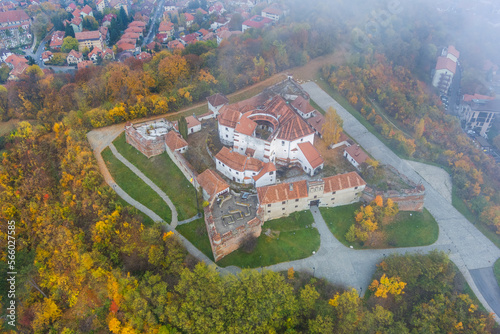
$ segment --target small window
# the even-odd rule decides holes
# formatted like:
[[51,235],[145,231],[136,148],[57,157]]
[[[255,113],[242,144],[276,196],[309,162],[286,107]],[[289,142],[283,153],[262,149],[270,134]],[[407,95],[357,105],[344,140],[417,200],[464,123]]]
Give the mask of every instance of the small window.
[[268,173],[270,174],[268,175],[273,175],[274,173],[274,171],[272,171]]
[[298,208],[298,205],[295,205],[295,208]]
[[315,195],[314,198],[315,200],[317,197],[317,195]]
[[220,160],[219,162],[218,160],[219,166],[221,164]]
[[228,135],[226,133],[226,138],[228,138]]
[[336,200],[334,199],[336,198],[331,198],[332,201]]
[[239,172],[236,172],[236,175],[239,175]]
[[287,201],[283,201],[282,204],[284,205],[286,202]]
[[272,211],[268,210],[267,212],[270,213]]
[[296,199],[295,202],[298,202],[299,200],[300,199]]
[[230,167],[229,169],[230,173],[232,171]]
[[285,141],[282,141],[282,146],[286,145],[285,144]]
[[228,127],[224,128],[227,130],[225,131],[228,131]]
[[354,189],[358,189],[357,185]]
[[285,208],[282,208],[282,210],[285,210]]
[[333,190],[332,195],[336,194],[336,191],[334,191]]
[[266,205],[269,207],[271,207],[271,204]]
[[303,138],[301,138],[301,142],[303,142]]

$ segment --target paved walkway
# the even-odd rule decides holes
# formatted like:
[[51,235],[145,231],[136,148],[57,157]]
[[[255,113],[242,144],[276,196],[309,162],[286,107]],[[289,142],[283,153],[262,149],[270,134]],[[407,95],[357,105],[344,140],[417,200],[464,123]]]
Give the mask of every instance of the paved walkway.
[[177,226],[189,223],[193,221],[202,217],[201,213],[196,215],[188,219],[181,221],[177,223]]
[[[322,109],[326,110],[331,106],[336,109],[344,124],[344,131],[357,140],[359,144],[375,158],[385,164],[390,164],[417,184],[422,183],[426,189],[425,206],[438,222],[440,228],[440,232],[437,242],[432,246],[420,248],[399,249],[395,252],[401,253],[407,251],[427,251],[431,249],[440,249],[448,252],[451,259],[458,267],[480,301],[488,311],[500,314],[500,310],[493,310],[486,301],[484,295],[494,295],[500,292],[500,287],[490,287],[496,291],[479,289],[471,275],[470,270],[486,268],[491,267],[500,256],[500,250],[451,205],[449,201],[440,194],[445,190],[437,191],[434,187],[439,185],[430,184],[421,176],[415,170],[411,165],[397,156],[338,103],[313,82],[309,82],[301,86],[308,92],[310,96]],[[367,266],[372,269],[359,269],[368,273],[374,271],[373,264],[373,256],[380,256],[380,251],[375,250],[371,251],[352,251],[350,256],[341,260],[357,264],[361,267]],[[349,285],[354,287],[361,282],[360,278],[351,276],[347,271],[350,278],[344,279]],[[489,271],[483,270],[478,273],[488,280]],[[362,258],[356,257],[357,253],[364,254]],[[324,277],[330,279],[327,271]],[[384,250],[386,253],[395,251]],[[366,286],[366,282],[359,287]],[[338,255],[343,256],[342,252]]]
[[162,198],[169,207],[172,213],[172,222],[171,220],[170,225],[174,230],[178,223],[178,214],[176,209],[169,197],[152,181],[146,176],[136,167],[131,163],[117,151],[114,145],[110,142],[109,147],[116,158],[122,162],[125,165],[135,174],[142,180],[154,191]]

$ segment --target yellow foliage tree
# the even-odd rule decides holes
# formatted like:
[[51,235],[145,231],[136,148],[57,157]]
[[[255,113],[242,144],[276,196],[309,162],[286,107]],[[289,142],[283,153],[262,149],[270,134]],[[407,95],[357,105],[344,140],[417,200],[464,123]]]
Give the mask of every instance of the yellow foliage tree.
[[325,122],[322,127],[324,141],[329,145],[331,145],[338,142],[340,135],[342,131],[343,121],[337,114],[335,108],[329,107],[325,118]]
[[288,279],[292,280],[293,278],[294,280],[294,271],[293,267],[290,267],[288,270]]
[[404,292],[403,290],[407,284],[407,283],[401,281],[399,277],[387,277],[384,273],[379,281],[375,280],[370,284],[369,288],[371,291],[375,291],[375,297],[387,298],[388,294],[397,295],[403,294]]

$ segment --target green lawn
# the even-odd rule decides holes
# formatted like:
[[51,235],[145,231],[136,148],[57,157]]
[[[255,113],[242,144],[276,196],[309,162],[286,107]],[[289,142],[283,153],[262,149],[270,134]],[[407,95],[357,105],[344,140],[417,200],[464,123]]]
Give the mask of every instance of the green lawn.
[[[387,237],[385,246],[382,248],[403,247],[409,247],[429,245],[437,241],[439,230],[437,223],[428,211],[424,208],[424,212],[399,212],[394,219],[394,222],[385,226],[380,226],[380,231],[383,231]],[[354,243],[350,243],[344,238],[351,225],[355,222],[354,213],[360,206],[360,202],[354,204],[332,208],[320,208],[320,211],[332,234],[343,244],[347,246],[352,246],[357,249],[367,249],[372,247],[362,245],[358,242]]]
[[179,221],[192,217],[197,214],[196,193],[194,188],[171,159],[169,157],[166,152],[162,154],[149,159],[144,155],[132,146],[126,143],[125,135],[123,132],[113,143],[118,151],[130,162],[143,172],[145,175],[167,194],[177,209]]
[[[217,264],[223,267],[234,265],[243,268],[255,268],[267,266],[287,261],[297,260],[311,256],[313,251],[318,251],[320,244],[320,238],[318,230],[312,227],[313,219],[311,212],[307,211],[298,212],[286,217],[266,222],[263,226],[261,236],[258,238],[256,247],[252,253],[247,253],[239,249],[220,260]],[[269,237],[265,233],[268,229],[272,230]]]
[[170,222],[172,217],[170,208],[168,206],[159,195],[155,192],[143,181],[137,176],[126,166],[114,156],[109,148],[107,148],[102,152],[102,156],[112,176],[117,184],[129,195],[134,199],[152,210],[167,222]]
[[201,218],[187,224],[180,225],[176,227],[176,231],[177,231],[192,243],[198,249],[212,260],[214,260],[212,251],[204,219],[205,218]]

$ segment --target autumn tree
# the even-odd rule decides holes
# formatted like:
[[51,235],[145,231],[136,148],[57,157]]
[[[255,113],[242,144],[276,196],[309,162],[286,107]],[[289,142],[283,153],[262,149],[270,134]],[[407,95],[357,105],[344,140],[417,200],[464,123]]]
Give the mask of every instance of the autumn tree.
[[64,52],[69,52],[72,50],[78,51],[79,45],[78,41],[76,38],[69,36],[68,36],[63,39],[63,43],[61,47],[61,51]]
[[342,130],[343,121],[336,111],[333,107],[329,107],[326,114],[325,121],[322,127],[323,137],[327,144],[330,145],[337,143],[340,137]]
[[387,298],[388,294],[390,294],[394,296],[399,295],[404,293],[404,287],[408,284],[401,281],[399,277],[387,277],[384,273],[379,281],[375,280],[370,284],[369,289],[374,292],[375,297]]

